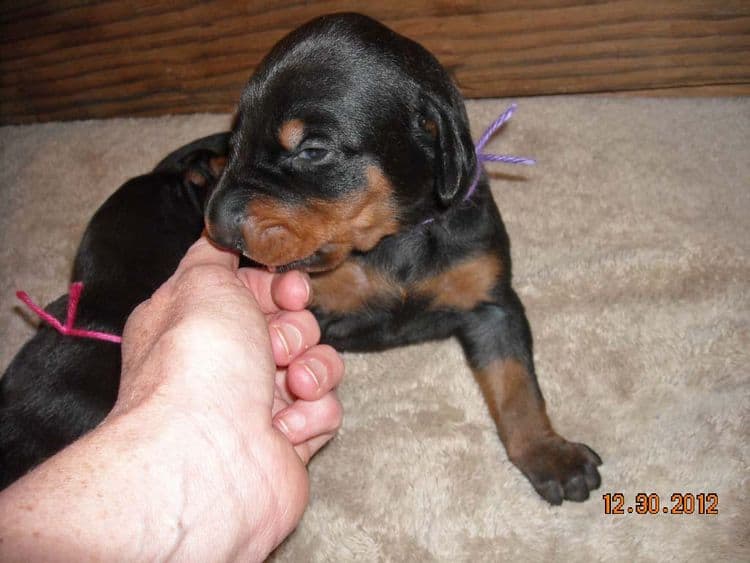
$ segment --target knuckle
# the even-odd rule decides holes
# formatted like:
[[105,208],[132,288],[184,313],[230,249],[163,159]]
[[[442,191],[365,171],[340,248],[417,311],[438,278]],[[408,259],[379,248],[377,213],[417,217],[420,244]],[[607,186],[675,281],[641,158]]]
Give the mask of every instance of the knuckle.
[[141,318],[147,316],[151,307],[152,300],[149,298],[142,302],[137,305],[133,310],[130,315],[131,322],[137,322],[141,320]]
[[179,279],[180,285],[185,289],[189,289],[203,285],[206,281],[212,277],[209,267],[202,265],[189,265],[181,271]]

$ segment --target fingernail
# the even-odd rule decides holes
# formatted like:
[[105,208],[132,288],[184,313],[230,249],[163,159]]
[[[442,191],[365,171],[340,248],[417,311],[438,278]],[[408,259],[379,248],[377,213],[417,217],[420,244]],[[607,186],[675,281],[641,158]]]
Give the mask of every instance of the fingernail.
[[314,383],[318,392],[321,388],[320,380],[325,380],[328,374],[327,367],[323,363],[315,358],[307,358],[302,365],[302,366]]
[[287,437],[291,434],[290,433],[289,429],[284,421],[281,417],[277,417],[273,422],[276,427]]
[[300,413],[294,410],[290,410],[277,417],[274,422],[279,429],[287,436],[291,436],[292,432],[298,432],[304,429],[305,423],[305,417]]
[[302,275],[305,287],[306,295],[306,299],[305,301],[306,305],[310,305],[312,301],[312,293],[311,282],[309,276],[305,274]]
[[280,325],[274,325],[273,327],[277,334],[288,356],[290,357],[302,348],[302,335],[299,329],[293,325],[289,324],[282,324]]

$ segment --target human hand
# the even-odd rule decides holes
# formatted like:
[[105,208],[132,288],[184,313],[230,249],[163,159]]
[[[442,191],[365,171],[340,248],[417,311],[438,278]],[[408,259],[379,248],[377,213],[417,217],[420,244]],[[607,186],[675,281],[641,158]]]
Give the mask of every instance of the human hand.
[[202,239],[191,248],[172,277],[152,297],[133,312],[126,326],[122,344],[123,366],[118,403],[103,423],[4,490],[0,497],[0,560],[14,560],[262,560],[288,535],[300,519],[308,498],[307,460],[334,434],[341,422],[341,408],[334,391],[343,374],[343,362],[332,348],[318,345],[319,329],[312,315],[304,309],[310,298],[309,279],[297,271],[278,276],[259,270],[237,269],[237,258]]
[[[228,482],[207,485],[235,489],[214,498],[214,502],[248,493],[256,497],[243,508],[253,513],[238,517],[238,526],[262,521],[267,529],[252,531],[252,537],[269,536],[275,546],[296,526],[308,501],[308,477],[303,465],[330,439],[341,424],[341,408],[334,391],[343,374],[343,362],[331,347],[317,344],[321,334],[313,315],[304,309],[310,302],[310,284],[305,274],[295,272],[279,275],[256,269],[237,269],[237,256],[217,249],[203,238],[190,249],[173,276],[147,301],[134,310],[125,328],[123,340],[123,366],[120,393],[111,417],[119,417],[140,407],[167,424],[163,417],[172,415],[185,431],[181,440],[196,457],[207,451],[214,458],[201,461],[203,479],[227,480],[227,468],[217,468],[209,476],[204,469],[218,462],[237,466]],[[275,499],[274,506],[262,504],[258,499]]]

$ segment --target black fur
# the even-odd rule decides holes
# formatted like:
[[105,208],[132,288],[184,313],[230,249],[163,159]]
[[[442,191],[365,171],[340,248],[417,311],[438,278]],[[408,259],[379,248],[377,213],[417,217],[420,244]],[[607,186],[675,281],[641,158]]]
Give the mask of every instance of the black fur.
[[[203,139],[170,155],[153,173],[128,182],[95,215],[78,252],[75,277],[87,283],[81,310],[82,326],[119,333],[129,312],[171,274],[181,256],[202,230],[202,202],[207,189],[186,184],[188,169],[208,170],[206,156],[227,153],[229,160],[205,208],[207,232],[218,245],[241,251],[261,264],[281,270],[296,267],[311,271],[315,281],[338,269],[342,261],[386,278],[403,291],[400,300],[376,292],[355,310],[338,310],[317,304],[312,308],[322,328],[323,340],[341,350],[378,350],[431,339],[458,337],[478,378],[498,362],[512,361],[523,375],[519,419],[531,413],[524,424],[531,440],[528,446],[509,443],[504,415],[492,411],[511,457],[545,499],[556,505],[564,499],[583,500],[599,485],[598,456],[586,446],[565,441],[549,428],[534,370],[531,333],[522,304],[511,286],[510,243],[484,174],[472,198],[464,199],[477,165],[462,97],[439,62],[426,49],[364,16],[345,14],[318,18],[287,36],[270,52],[244,90],[227,150],[225,135]],[[98,423],[114,402],[119,376],[119,349],[112,344],[65,340],[45,327],[19,352],[0,385],[0,460],[4,484]],[[347,203],[368,189],[368,173],[375,169],[387,181],[393,200],[393,228],[372,244],[352,244],[344,254],[331,251],[341,242],[325,239],[307,256],[296,255],[292,245],[285,261],[265,263],[247,233],[248,225],[261,219],[250,215],[250,204],[264,199],[303,218],[311,202]],[[473,257],[489,256],[500,268],[486,295],[469,307],[440,305],[440,295],[417,290],[426,282]],[[292,119],[304,123],[304,135],[290,148],[280,142],[279,129]],[[59,316],[64,308],[63,298],[50,307]],[[497,372],[497,384],[502,386],[503,373]],[[309,223],[311,232],[321,225]]]
[[[181,257],[199,236],[203,228],[202,213],[207,187],[190,183],[187,173],[191,169],[207,177],[207,184],[213,185],[208,159],[219,154],[226,154],[227,134],[220,134],[197,141],[171,154],[158,165],[154,172],[130,180],[117,190],[96,212],[85,232],[75,259],[73,280],[83,281],[85,286],[78,309],[76,327],[121,334],[127,317],[135,306],[149,297],[173,272]],[[121,361],[119,345],[94,340],[65,337],[43,323],[34,337],[18,352],[0,381],[0,489],[98,424],[112,408],[117,394]],[[68,295],[63,295],[45,309],[59,319],[65,319]]]

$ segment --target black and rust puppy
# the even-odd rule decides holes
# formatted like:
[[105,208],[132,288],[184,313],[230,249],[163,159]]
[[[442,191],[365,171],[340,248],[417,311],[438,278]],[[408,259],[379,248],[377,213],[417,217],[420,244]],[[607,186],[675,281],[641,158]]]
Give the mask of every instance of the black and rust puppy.
[[[85,232],[75,260],[73,280],[84,281],[85,287],[79,306],[76,327],[121,334],[125,321],[135,306],[147,298],[172,274],[181,258],[203,230],[202,214],[207,191],[213,186],[222,167],[227,148],[227,134],[219,134],[199,140],[169,155],[151,173],[130,180],[117,190],[94,215]],[[114,406],[119,385],[120,349],[118,345],[102,341],[64,337],[47,325],[41,325],[38,331],[17,354],[0,381],[0,489],[98,424]],[[50,304],[46,310],[59,319],[65,319],[67,294]]]
[[293,32],[273,48],[243,92],[226,168],[206,207],[206,228],[214,241],[274,270],[301,268],[313,274],[314,310],[323,330],[323,340],[340,350],[375,350],[454,335],[460,339],[509,456],[547,501],[557,505],[564,499],[582,501],[600,484],[598,455],[585,445],[569,442],[556,433],[550,423],[534,370],[531,333],[521,302],[511,286],[511,264],[508,238],[484,173],[474,194],[465,200],[478,164],[461,95],[437,60],[421,46],[364,16],[350,14],[322,17]]
[[[419,45],[360,15],[337,15],[317,19],[289,35],[274,48],[245,89],[228,151],[229,161],[206,208],[206,228],[217,244],[240,251],[256,263],[276,270],[299,268],[312,273],[315,296],[314,310],[323,330],[323,340],[342,350],[374,350],[456,335],[463,345],[509,455],[547,501],[584,500],[599,484],[598,457],[589,447],[564,440],[551,427],[534,371],[530,330],[521,304],[511,285],[509,241],[483,173],[476,192],[466,201],[466,194],[478,167],[461,96],[437,61]],[[82,327],[119,333],[129,312],[169,276],[184,252],[201,231],[202,198],[216,175],[217,154],[227,154],[222,135],[177,150],[151,174],[129,182],[103,206],[91,222],[76,260],[76,278],[87,283],[79,316]],[[119,348],[108,343],[65,340],[45,327],[18,354],[0,384],[0,479],[7,483],[99,422],[113,405],[119,381]],[[50,310],[60,317],[65,305],[62,298]],[[207,180],[204,190],[195,185],[195,178]]]

